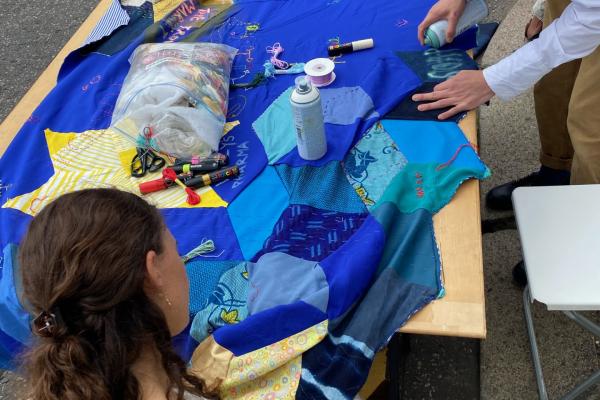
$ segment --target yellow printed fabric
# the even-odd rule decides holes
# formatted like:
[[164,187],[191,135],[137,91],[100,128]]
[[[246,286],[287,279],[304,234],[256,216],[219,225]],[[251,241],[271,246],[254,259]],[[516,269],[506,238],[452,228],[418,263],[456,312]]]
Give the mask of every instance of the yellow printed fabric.
[[[79,133],[59,133],[46,129],[45,136],[54,172],[47,182],[33,191],[8,200],[2,207],[16,209],[30,215],[34,216],[47,204],[63,194],[88,188],[111,187],[140,195],[139,184],[142,182],[162,178],[161,172],[146,175],[144,178],[131,178],[130,173],[130,164],[135,152],[130,143],[120,135],[108,130],[92,130]],[[160,208],[173,208],[190,207],[186,202],[187,195],[180,187],[176,186],[171,188],[144,196],[150,203]],[[227,205],[210,186],[196,190],[201,197],[201,203],[195,207],[226,207]]]
[[157,22],[161,20],[168,14],[176,8],[183,0],[161,0],[154,3],[153,6],[154,18],[154,22]]
[[293,399],[300,381],[302,364],[302,354],[320,342],[327,333],[328,320],[326,320],[303,331],[273,344],[243,355],[231,359],[227,376],[219,390],[219,394],[222,399],[274,399]]
[[[182,0],[160,0],[153,3],[154,22],[157,22],[163,19],[172,12],[179,6],[183,3],[188,3]],[[201,5],[207,7],[218,7],[221,9],[226,9],[234,2],[230,0],[207,0],[205,1],[201,1]],[[187,4],[183,4],[181,18],[182,19],[190,15],[190,11],[194,11],[194,7],[193,4],[187,5]]]

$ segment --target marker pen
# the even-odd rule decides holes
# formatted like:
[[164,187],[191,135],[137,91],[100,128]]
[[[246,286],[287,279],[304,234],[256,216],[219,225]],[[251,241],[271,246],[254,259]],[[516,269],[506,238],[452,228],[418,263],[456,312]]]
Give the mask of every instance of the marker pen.
[[170,167],[177,173],[190,173],[205,172],[209,172],[217,170],[223,166],[218,161],[214,160],[202,160],[195,164],[188,163],[184,164],[177,164]]
[[331,57],[340,56],[338,55],[349,53],[356,51],[367,49],[374,47],[374,42],[372,38],[367,39],[355,41],[349,43],[341,44],[337,44],[328,46],[328,55]]
[[235,177],[239,175],[240,173],[238,166],[234,165],[223,169],[206,174],[190,178],[184,181],[185,185],[196,189],[205,186],[218,183],[227,179]]
[[228,164],[229,160],[228,156],[226,154],[218,153],[213,153],[208,156],[202,157],[194,156],[190,158],[179,158],[175,160],[175,165],[184,164],[188,164],[197,165],[203,162],[215,161],[219,163],[219,166],[224,166]]

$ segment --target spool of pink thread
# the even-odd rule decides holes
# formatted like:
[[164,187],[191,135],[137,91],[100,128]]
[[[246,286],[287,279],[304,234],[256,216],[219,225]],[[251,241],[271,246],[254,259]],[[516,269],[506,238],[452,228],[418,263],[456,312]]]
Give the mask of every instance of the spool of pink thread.
[[309,78],[313,86],[320,87],[326,86],[330,84],[335,80],[336,76],[334,72],[335,64],[330,59],[326,58],[317,58],[311,60],[307,62],[304,68],[304,71]]

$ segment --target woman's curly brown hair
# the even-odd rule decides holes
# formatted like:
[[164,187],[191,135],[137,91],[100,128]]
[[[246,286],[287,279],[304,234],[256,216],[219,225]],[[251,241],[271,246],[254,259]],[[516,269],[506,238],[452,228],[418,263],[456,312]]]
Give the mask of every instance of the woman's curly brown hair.
[[151,250],[162,253],[163,220],[157,209],[135,195],[113,189],[88,189],[64,195],[48,205],[33,219],[20,249],[19,257],[21,265],[24,301],[35,316],[44,311],[57,315],[56,324],[51,335],[40,335],[24,358],[34,400],[106,400],[115,399],[136,400],[141,398],[141,386],[132,371],[132,366],[149,343],[154,345],[170,383],[166,397],[183,399],[184,391],[202,395],[202,381],[187,373],[185,363],[174,351],[165,317],[160,308],[144,292],[146,254]]

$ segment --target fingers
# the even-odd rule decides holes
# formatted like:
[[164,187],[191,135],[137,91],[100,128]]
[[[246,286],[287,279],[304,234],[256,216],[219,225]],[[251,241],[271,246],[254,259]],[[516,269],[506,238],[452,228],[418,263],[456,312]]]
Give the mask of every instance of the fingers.
[[468,109],[465,107],[460,105],[456,105],[449,110],[445,112],[438,115],[438,120],[445,120],[463,111],[465,111]]
[[423,46],[424,44],[424,38],[425,32],[428,27],[435,22],[436,22],[442,18],[436,13],[433,13],[430,9],[430,11],[426,16],[423,21],[419,24],[418,29],[418,37],[419,41]]
[[452,43],[453,40],[455,36],[457,23],[458,21],[458,17],[455,13],[451,13],[449,17],[448,18],[448,28],[446,34],[446,39],[447,43]]
[[418,27],[418,39],[422,46],[423,44],[424,46],[424,42],[425,26],[423,21]]
[[434,86],[433,90],[436,91],[443,91],[451,88],[452,86],[452,81],[453,77],[449,79]]
[[438,100],[443,98],[448,97],[446,92],[444,91],[440,91],[434,90],[433,92],[425,93],[414,94],[411,99],[416,102],[423,101],[431,101]]
[[420,111],[427,111],[434,110],[442,108],[445,108],[454,105],[454,103],[451,99],[445,98],[429,103],[421,104],[416,108]]

